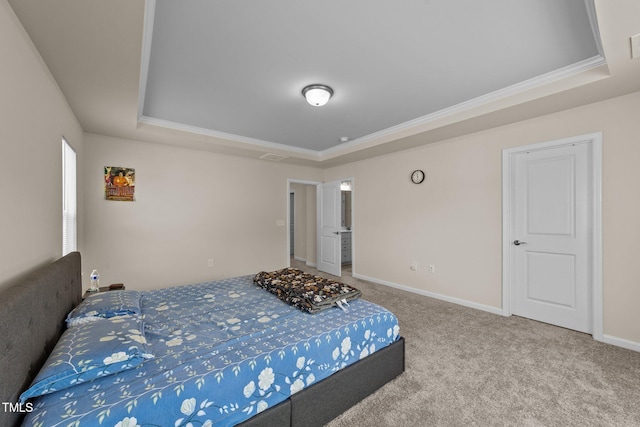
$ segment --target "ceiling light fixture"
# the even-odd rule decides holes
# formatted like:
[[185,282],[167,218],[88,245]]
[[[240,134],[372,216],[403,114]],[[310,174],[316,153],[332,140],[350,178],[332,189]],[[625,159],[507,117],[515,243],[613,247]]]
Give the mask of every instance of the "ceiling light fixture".
[[328,86],[320,84],[315,84],[304,87],[302,90],[302,94],[310,105],[315,106],[322,106],[326,104],[329,100],[333,94],[333,90]]

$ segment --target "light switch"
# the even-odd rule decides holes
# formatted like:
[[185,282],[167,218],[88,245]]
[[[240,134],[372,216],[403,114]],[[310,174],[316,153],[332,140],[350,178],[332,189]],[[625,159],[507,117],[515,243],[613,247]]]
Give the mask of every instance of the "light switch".
[[631,55],[633,59],[640,58],[640,34],[636,34],[638,35],[635,35],[630,38],[631,42]]

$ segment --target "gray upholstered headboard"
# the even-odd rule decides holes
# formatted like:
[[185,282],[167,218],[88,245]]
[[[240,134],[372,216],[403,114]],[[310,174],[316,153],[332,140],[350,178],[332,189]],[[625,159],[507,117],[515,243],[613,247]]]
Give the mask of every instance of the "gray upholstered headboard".
[[2,342],[0,349],[0,426],[11,426],[20,424],[22,414],[9,404],[17,405],[19,395],[29,386],[50,353],[65,328],[64,321],[68,312],[82,300],[81,259],[79,252],[73,252],[60,259],[33,272],[0,292],[0,338]]

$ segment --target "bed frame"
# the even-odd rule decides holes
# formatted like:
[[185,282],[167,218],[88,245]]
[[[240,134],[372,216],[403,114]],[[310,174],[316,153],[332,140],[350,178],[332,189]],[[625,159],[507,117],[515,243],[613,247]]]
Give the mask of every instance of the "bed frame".
[[[0,355],[0,426],[18,426],[29,407],[18,406],[18,397],[31,383],[64,330],[66,314],[82,300],[81,257],[78,252],[73,252],[49,265],[40,268],[0,292],[0,335],[2,341]],[[270,426],[322,426],[402,373],[405,369],[404,338],[337,372],[331,376],[293,395],[285,401],[239,424],[245,427]]]
[[8,406],[17,404],[20,393],[27,389],[46,360],[65,328],[66,314],[82,300],[81,259],[79,252],[73,252],[53,263],[40,268],[0,292],[0,335],[2,342],[0,349],[0,398],[3,406],[0,410],[0,425],[5,426],[19,425],[27,408]]

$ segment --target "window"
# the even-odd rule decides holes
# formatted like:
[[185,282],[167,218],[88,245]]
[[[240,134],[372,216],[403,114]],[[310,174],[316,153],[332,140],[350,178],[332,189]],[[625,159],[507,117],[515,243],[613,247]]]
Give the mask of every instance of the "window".
[[76,233],[77,227],[76,220],[77,222],[76,196],[77,192],[76,187],[76,153],[63,137],[62,142],[62,157],[63,213],[63,222],[62,226],[63,230],[62,249],[63,256],[69,253],[77,250],[77,240]]

